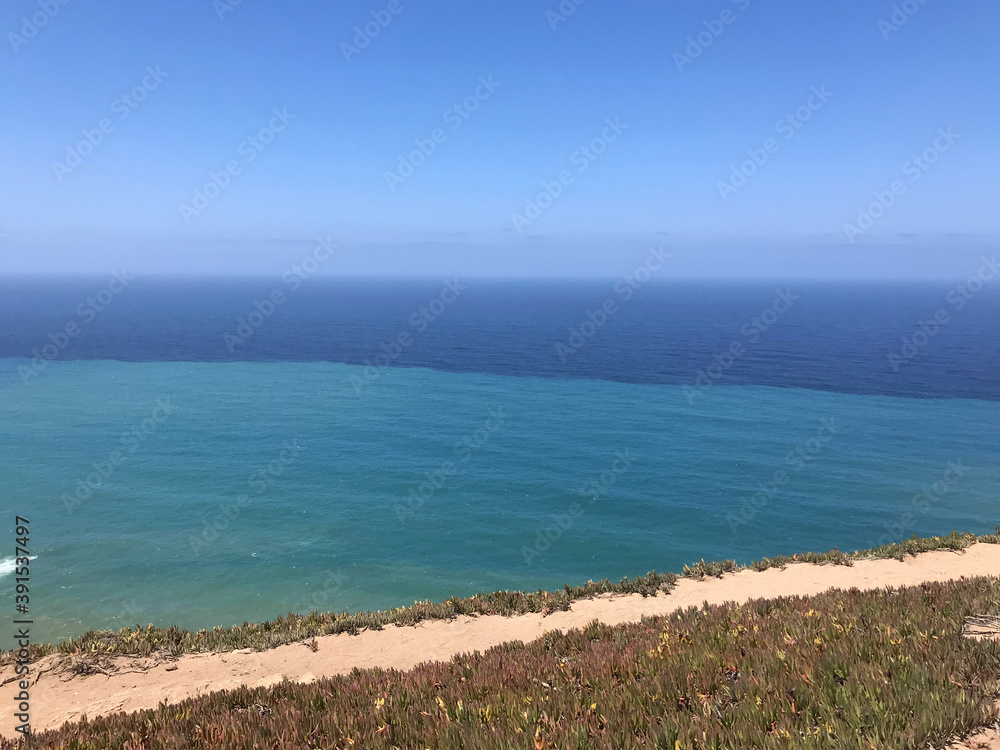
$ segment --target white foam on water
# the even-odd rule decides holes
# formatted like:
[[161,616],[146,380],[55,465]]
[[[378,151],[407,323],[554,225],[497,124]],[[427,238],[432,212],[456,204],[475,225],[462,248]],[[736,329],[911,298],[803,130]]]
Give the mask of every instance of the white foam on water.
[[[15,556],[7,559],[0,560],[0,579],[15,572],[17,568],[16,560]],[[37,559],[37,556],[29,556],[28,560],[33,560]]]

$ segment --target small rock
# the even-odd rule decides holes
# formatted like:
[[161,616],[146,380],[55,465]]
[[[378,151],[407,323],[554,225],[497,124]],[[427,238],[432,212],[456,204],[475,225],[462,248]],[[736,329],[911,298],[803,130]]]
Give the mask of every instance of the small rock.
[[246,649],[240,649],[232,651],[233,654],[249,654],[253,653],[252,649],[248,648],[244,648]]

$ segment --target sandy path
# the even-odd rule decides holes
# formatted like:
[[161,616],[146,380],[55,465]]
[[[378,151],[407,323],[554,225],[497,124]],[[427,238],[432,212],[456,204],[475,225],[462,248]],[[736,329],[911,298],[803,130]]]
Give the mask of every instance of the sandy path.
[[[924,553],[904,561],[878,560],[856,562],[853,567],[801,564],[762,572],[744,571],[717,579],[682,579],[670,594],[644,598],[638,595],[607,597],[575,602],[570,611],[542,615],[463,617],[450,621],[428,621],[416,627],[389,627],[382,631],[366,631],[356,636],[342,634],[319,637],[317,653],[298,643],[256,653],[218,653],[185,655],[172,664],[160,664],[139,672],[71,678],[44,672],[32,688],[31,725],[36,733],[81,718],[156,707],[161,701],[175,702],[193,696],[247,684],[251,686],[269,685],[287,679],[304,682],[367,667],[408,669],[423,661],[447,660],[460,653],[485,649],[510,640],[532,641],[548,630],[582,627],[595,618],[609,624],[637,621],[644,615],[662,615],[686,607],[792,595],[812,595],[834,588],[874,589],[889,586],[907,586],[984,575],[1000,575],[1000,545],[976,544],[961,553],[946,551]],[[0,730],[6,736],[14,736],[11,710],[17,689],[14,682],[0,687],[0,704],[3,708]],[[13,677],[13,665],[0,669],[0,683]],[[37,675],[55,657],[47,657],[35,665]],[[135,660],[121,659],[122,668]]]
[[993,728],[974,735],[964,740],[958,741],[948,746],[948,750],[1000,750],[1000,730]]

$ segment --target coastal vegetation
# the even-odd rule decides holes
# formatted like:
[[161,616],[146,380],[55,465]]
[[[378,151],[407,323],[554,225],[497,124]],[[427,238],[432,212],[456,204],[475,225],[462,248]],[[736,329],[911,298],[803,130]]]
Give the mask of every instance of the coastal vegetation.
[[[379,630],[389,625],[411,626],[427,620],[449,619],[459,616],[543,614],[569,609],[574,601],[609,594],[637,594],[648,596],[669,592],[681,576],[673,572],[662,573],[650,572],[644,576],[612,582],[607,579],[576,586],[567,585],[559,591],[501,591],[464,598],[453,597],[438,603],[419,601],[409,606],[357,613],[335,612],[290,613],[271,621],[192,631],[176,627],[139,626],[117,630],[92,630],[60,643],[32,645],[32,657],[36,659],[54,653],[176,657],[183,654],[248,649],[261,651],[319,636],[342,633],[356,634],[366,629]],[[700,561],[683,567],[682,576],[689,577],[719,576],[744,569],[759,571],[799,563],[846,565],[865,559],[903,559],[907,556],[938,550],[960,551],[975,543],[1000,543],[999,526],[993,535],[979,535],[954,532],[945,536],[911,539],[866,550],[851,552],[834,551],[770,557],[743,565],[731,560],[716,562]],[[0,653],[0,666],[13,661],[14,651]]]
[[[534,748],[663,748],[667,750],[722,748],[933,748],[995,722],[1000,684],[1000,641],[967,637],[966,624],[1000,615],[1000,579],[984,577],[867,592],[834,590],[816,596],[758,600],[740,605],[708,605],[612,628],[595,622],[580,630],[550,632],[530,643],[512,642],[446,662],[423,664],[408,672],[368,669],[304,684],[230,690],[141,711],[72,724],[16,743],[0,741],[0,749],[96,748]],[[490,605],[512,610],[538,603],[531,595]],[[649,592],[662,584],[656,577],[636,586]]]

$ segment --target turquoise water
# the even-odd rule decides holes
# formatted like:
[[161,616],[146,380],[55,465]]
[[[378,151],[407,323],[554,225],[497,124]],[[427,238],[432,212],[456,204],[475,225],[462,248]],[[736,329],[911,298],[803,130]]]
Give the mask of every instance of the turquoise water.
[[[359,610],[506,588],[560,587],[563,583],[673,569],[698,558],[752,558],[794,551],[861,548],[913,533],[924,536],[961,528],[984,533],[1000,522],[996,489],[1000,484],[1000,402],[965,399],[914,399],[752,386],[714,386],[689,405],[678,386],[446,373],[418,368],[387,369],[359,396],[350,380],[363,368],[335,363],[200,363],[83,361],[55,362],[25,386],[13,371],[23,360],[0,360],[0,505],[4,510],[0,554],[0,611],[12,611],[13,513],[31,519],[32,601],[36,640],[56,640],[94,628],[151,623],[197,628],[270,618],[293,609]],[[95,489],[67,501],[98,465],[118,461],[106,478],[90,476]],[[776,480],[777,492],[748,504],[760,485]],[[937,483],[933,501],[914,503],[914,495]]]

